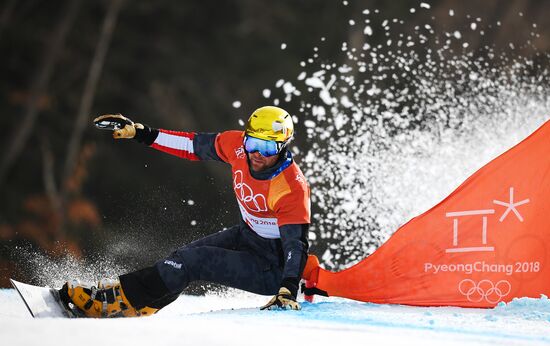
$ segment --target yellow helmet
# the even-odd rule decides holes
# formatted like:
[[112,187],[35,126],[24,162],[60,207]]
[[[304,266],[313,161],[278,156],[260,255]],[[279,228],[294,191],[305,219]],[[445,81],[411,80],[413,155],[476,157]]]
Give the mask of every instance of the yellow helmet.
[[247,121],[245,133],[248,136],[266,140],[271,140],[285,143],[293,136],[294,128],[292,118],[287,111],[281,108],[273,106],[267,106],[256,109]]

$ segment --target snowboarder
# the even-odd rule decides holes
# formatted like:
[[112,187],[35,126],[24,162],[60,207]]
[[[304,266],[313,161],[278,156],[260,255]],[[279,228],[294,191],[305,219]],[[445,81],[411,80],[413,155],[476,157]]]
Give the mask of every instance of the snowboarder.
[[307,238],[310,219],[310,198],[309,187],[302,172],[294,161],[287,147],[294,134],[293,122],[289,113],[279,107],[267,106],[255,110],[248,120],[245,131],[229,131],[218,133],[201,133],[158,130],[139,123],[135,123],[121,115],[103,115],[94,120],[96,127],[113,130],[114,139],[132,138],[153,148],[189,160],[215,160],[231,164],[234,190],[241,215],[240,224],[185,245],[149,267],[119,276],[118,280],[102,280],[95,286],[83,284],[76,280],[69,281],[59,291],[61,299],[66,305],[87,317],[144,316],[153,314],[176,299],[191,281],[203,280],[260,294],[274,296],[262,309],[280,308],[297,310],[301,308],[296,298],[299,283],[307,258],[308,243]]

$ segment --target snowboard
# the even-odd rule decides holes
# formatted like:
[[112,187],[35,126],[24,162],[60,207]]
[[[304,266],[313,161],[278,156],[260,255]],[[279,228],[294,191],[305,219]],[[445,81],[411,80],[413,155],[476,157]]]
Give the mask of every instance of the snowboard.
[[72,311],[65,307],[60,298],[57,290],[49,287],[36,286],[23,283],[10,279],[12,285],[18,293],[25,304],[31,315],[35,318],[69,318],[76,317]]

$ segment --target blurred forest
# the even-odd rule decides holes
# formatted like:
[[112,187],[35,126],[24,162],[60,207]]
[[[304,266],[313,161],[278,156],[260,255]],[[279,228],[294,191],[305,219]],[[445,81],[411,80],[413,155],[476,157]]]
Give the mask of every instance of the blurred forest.
[[[426,16],[446,14],[453,8],[455,16],[442,15],[437,25],[468,25],[470,16],[481,17],[490,22],[502,21],[501,31],[476,42],[477,47],[515,43],[521,48],[523,37],[515,29],[537,23],[539,33],[550,33],[550,25],[545,17],[550,11],[550,2],[521,0],[513,1],[425,1],[431,5],[431,12],[411,16],[409,9],[421,2],[370,0],[361,1],[293,0],[274,1],[254,0],[212,1],[124,0],[1,0],[0,5],[0,124],[4,134],[1,138],[0,177],[0,287],[9,286],[9,276],[32,282],[31,271],[27,268],[28,254],[39,253],[54,259],[69,255],[82,260],[102,255],[131,269],[150,263],[189,241],[236,223],[238,211],[233,195],[229,168],[219,163],[190,163],[146,148],[132,141],[115,142],[107,132],[95,130],[90,122],[95,116],[106,113],[122,113],[134,120],[160,128],[210,132],[237,128],[255,108],[273,102],[262,95],[262,89],[273,87],[280,78],[293,79],[304,69],[299,64],[308,58],[321,37],[325,38],[325,50],[329,61],[344,60],[340,44],[345,41],[360,47],[363,43],[362,26],[348,26],[349,19],[359,20],[363,9],[378,9],[388,18],[407,16],[406,25],[411,28],[422,23]],[[543,35],[532,42],[538,51],[550,52],[550,41]],[[300,119],[298,101],[280,104]],[[307,153],[308,142],[301,136],[299,123],[296,144]],[[527,46],[521,54],[528,56],[534,53]],[[314,244],[311,251],[316,252],[324,244]]]

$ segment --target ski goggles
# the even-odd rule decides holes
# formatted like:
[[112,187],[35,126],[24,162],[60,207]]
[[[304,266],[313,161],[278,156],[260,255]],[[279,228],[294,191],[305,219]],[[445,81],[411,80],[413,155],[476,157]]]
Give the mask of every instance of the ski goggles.
[[245,136],[244,143],[244,147],[246,152],[250,153],[259,152],[262,156],[266,157],[275,155],[279,153],[284,146],[284,143],[269,140],[265,140],[249,136]]

